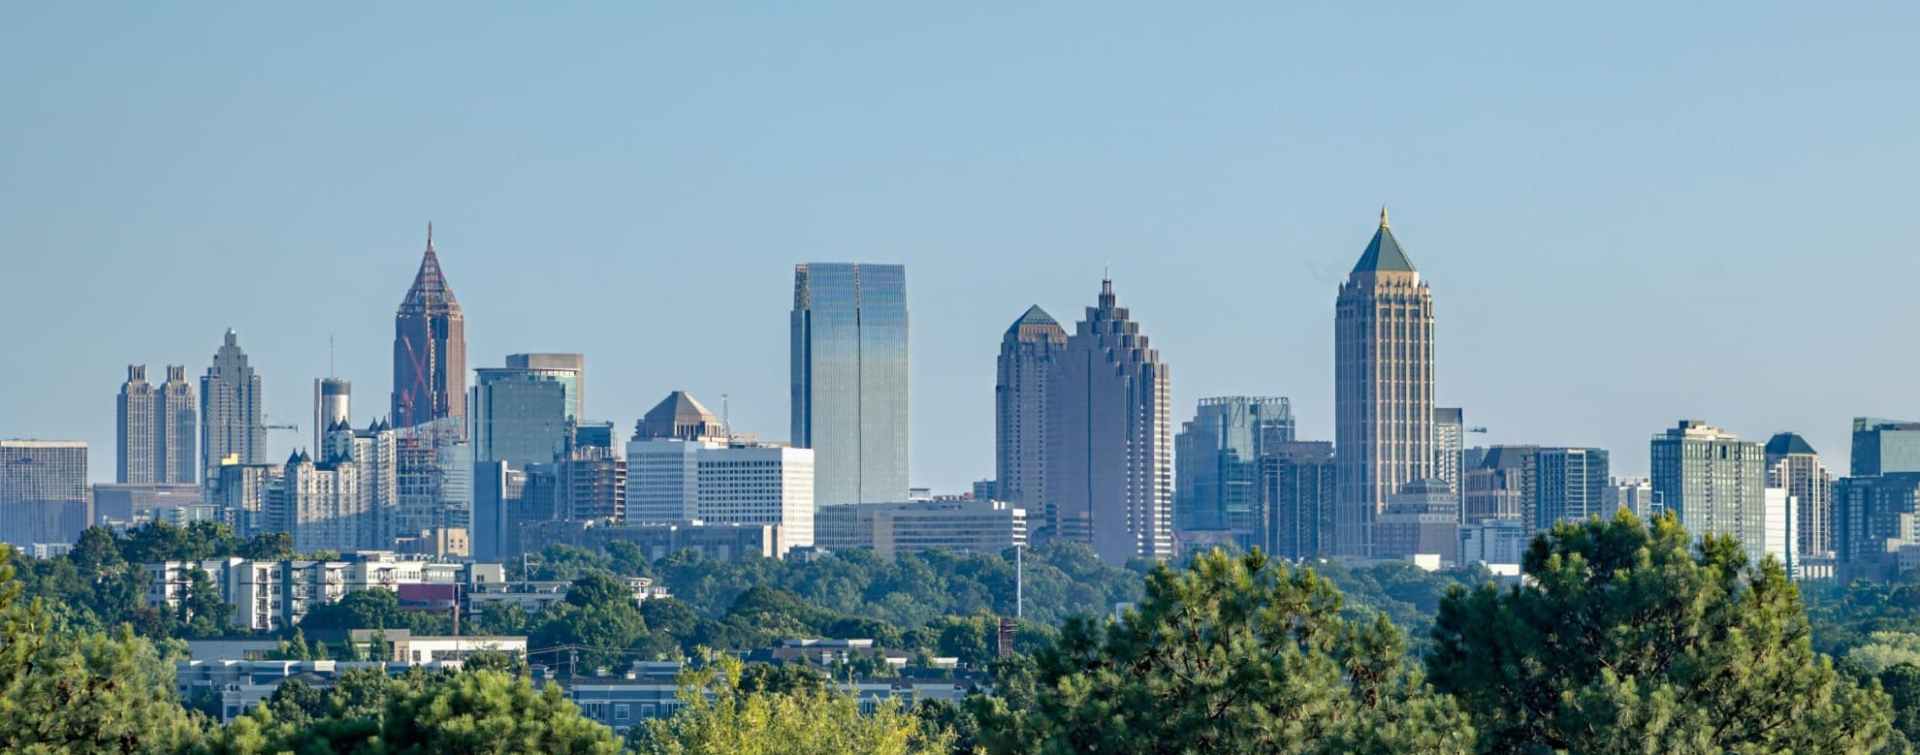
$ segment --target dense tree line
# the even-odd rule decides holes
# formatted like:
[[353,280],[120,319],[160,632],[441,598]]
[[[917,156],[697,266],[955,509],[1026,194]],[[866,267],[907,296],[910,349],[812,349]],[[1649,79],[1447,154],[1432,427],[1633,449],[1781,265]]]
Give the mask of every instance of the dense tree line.
[[[1920,714],[1920,669],[1905,654],[1920,648],[1894,629],[1864,623],[1857,653],[1837,663],[1814,648],[1814,626],[1795,586],[1775,562],[1750,563],[1736,542],[1714,536],[1696,542],[1670,517],[1645,524],[1624,513],[1615,520],[1557,527],[1535,542],[1525,557],[1526,585],[1453,585],[1438,599],[1425,642],[1416,643],[1383,611],[1356,608],[1335,584],[1355,574],[1215,550],[1182,565],[1145,568],[1133,607],[1114,620],[1103,611],[1067,615],[1057,630],[1036,630],[1021,655],[992,661],[985,647],[988,612],[934,617],[901,636],[991,664],[993,685],[961,706],[930,704],[866,715],[821,672],[802,666],[741,666],[731,655],[685,645],[742,633],[795,634],[893,619],[831,607],[836,598],[857,611],[884,605],[906,585],[809,593],[786,588],[780,566],[747,589],[694,589],[687,600],[632,603],[608,556],[569,554],[545,563],[579,562],[568,600],[532,618],[531,630],[620,659],[654,643],[690,657],[677,715],[633,729],[624,741],[582,716],[555,688],[534,688],[523,664],[489,657],[460,672],[352,673],[328,691],[290,681],[267,704],[222,728],[175,700],[169,656],[177,647],[140,638],[124,627],[106,633],[22,595],[27,581],[8,573],[0,593],[0,750],[35,752],[577,752],[718,753],[726,752],[1483,753],[1863,753],[1912,751],[1908,731]],[[1427,598],[1423,579],[1370,571],[1371,588],[1417,609]],[[726,574],[731,567],[631,561],[665,579]],[[384,606],[354,606],[362,621],[388,621]]]

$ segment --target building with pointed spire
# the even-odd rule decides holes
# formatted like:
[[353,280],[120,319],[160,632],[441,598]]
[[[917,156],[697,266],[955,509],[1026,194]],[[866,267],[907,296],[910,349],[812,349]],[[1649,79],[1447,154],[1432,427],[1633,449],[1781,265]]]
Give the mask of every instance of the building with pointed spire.
[[224,461],[240,464],[265,464],[265,429],[262,381],[237,343],[237,334],[229,328],[208,369],[201,379],[201,423],[202,429],[201,462],[205,480],[211,483],[219,479],[219,468]]
[[997,361],[996,400],[996,475],[992,497],[1012,503],[1027,512],[1027,523],[1036,529],[1050,526],[1051,514],[1046,505],[1045,478],[1049,454],[1047,433],[1052,375],[1069,339],[1063,327],[1037,304],[1033,306],[1011,324],[1004,334]]
[[1339,503],[1336,510],[1335,549],[1341,555],[1363,557],[1371,555],[1372,523],[1406,482],[1434,477],[1434,316],[1431,292],[1390,231],[1387,212],[1383,207],[1378,228],[1338,294],[1336,303],[1335,364],[1336,464],[1339,475]]
[[1054,537],[1089,544],[1104,561],[1119,565],[1134,557],[1162,559],[1173,556],[1173,455],[1170,372],[1126,308],[1118,307],[1111,279],[1103,279],[1096,306],[1086,308],[1085,319],[1077,323],[1053,374],[1049,397],[1049,457],[1045,475],[1048,506],[1053,512]]
[[405,428],[448,417],[460,418],[455,424],[462,424],[466,415],[466,361],[463,313],[437,259],[429,224],[426,248],[414,280],[396,312],[391,420],[394,427]]
[[158,482],[154,404],[156,395],[153,386],[145,379],[145,365],[127,365],[127,380],[122,385],[116,401],[116,482],[120,484],[149,484]]

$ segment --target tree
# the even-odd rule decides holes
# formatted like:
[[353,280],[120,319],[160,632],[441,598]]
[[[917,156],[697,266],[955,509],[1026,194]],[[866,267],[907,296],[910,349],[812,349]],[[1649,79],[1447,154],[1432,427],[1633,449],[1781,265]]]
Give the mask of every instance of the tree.
[[525,753],[618,753],[620,744],[612,730],[584,716],[552,683],[536,691],[528,681],[498,671],[487,670],[453,674],[423,688],[393,697],[388,703],[381,732],[382,744],[394,752]]
[[[200,737],[199,724],[177,699],[172,665],[155,651],[153,645],[124,628],[117,634],[58,632],[40,644],[15,636],[7,637],[8,649],[36,643],[25,667],[15,669],[0,692],[0,750],[57,753],[168,753],[194,744]],[[27,628],[29,621],[8,628]]]
[[1235,558],[1216,550],[1197,556],[1185,572],[1157,566],[1148,574],[1144,601],[1117,623],[1083,617],[1068,621],[1056,646],[1039,651],[1030,667],[996,667],[1004,697],[969,701],[981,747],[995,753],[1047,752],[1158,753],[1172,749],[1193,753],[1467,752],[1472,746],[1471,728],[1449,699],[1433,694],[1406,660],[1404,638],[1385,617],[1354,621],[1343,616],[1341,593],[1309,569],[1294,570],[1257,552]]
[[239,557],[251,560],[259,560],[274,561],[292,559],[295,554],[293,541],[290,532],[270,532],[256,535],[240,545],[236,553]]
[[952,734],[944,731],[928,733],[914,716],[897,705],[879,705],[871,715],[863,715],[853,696],[802,684],[785,691],[744,689],[741,661],[721,654],[712,663],[683,674],[678,695],[683,707],[669,718],[649,720],[629,731],[628,746],[645,755],[816,755],[916,755],[948,752]]
[[206,571],[195,565],[189,572],[189,583],[185,594],[181,599],[181,623],[189,625],[190,636],[202,638],[219,636],[226,631],[231,608]]
[[582,608],[607,606],[623,603],[630,604],[635,602],[633,592],[622,582],[604,573],[594,572],[580,577],[574,580],[566,596],[566,602]]
[[1715,753],[1733,752],[1866,753],[1888,738],[1890,714],[1885,694],[1860,688],[1836,673],[1829,659],[1812,652],[1798,593],[1776,561],[1751,566],[1737,541],[1708,535],[1696,550],[1691,536],[1671,514],[1646,525],[1624,510],[1612,520],[1559,525],[1532,544],[1522,563],[1533,583],[1501,592],[1489,585],[1470,591],[1455,588],[1441,603],[1428,663],[1435,686],[1456,696],[1475,721],[1485,751],[1523,751]]

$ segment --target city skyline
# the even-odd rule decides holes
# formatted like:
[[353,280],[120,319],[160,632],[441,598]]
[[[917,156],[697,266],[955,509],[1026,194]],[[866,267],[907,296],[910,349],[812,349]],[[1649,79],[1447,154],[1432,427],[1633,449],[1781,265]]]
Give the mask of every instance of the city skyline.
[[[1126,10],[1077,28],[1067,10],[1037,10],[985,68],[931,66],[903,52],[960,48],[954,31],[908,31],[886,16],[806,29],[835,40],[888,40],[834,52],[785,48],[785,73],[691,49],[734,21],[717,11],[680,11],[685,42],[618,20],[588,31],[579,48],[613,52],[480,64],[496,88],[436,91],[458,56],[444,43],[405,45],[432,13],[398,8],[370,28],[320,24],[301,37],[130,69],[106,58],[65,69],[76,38],[114,37],[124,53],[149,62],[186,28],[263,29],[267,11],[134,23],[51,8],[21,17],[6,76],[45,107],[4,126],[19,194],[4,207],[0,295],[47,317],[4,358],[17,388],[0,401],[0,434],[89,441],[94,481],[111,479],[112,418],[103,406],[127,362],[203,364],[210,341],[229,326],[245,334],[275,421],[307,417],[312,378],[333,374],[360,383],[359,427],[387,404],[394,287],[417,266],[420,222],[439,221],[438,243],[475,325],[468,364],[497,364],[510,352],[586,352],[597,374],[593,417],[628,424],[670,389],[730,399],[732,424],[770,439],[786,437],[785,377],[758,369],[786,340],[767,326],[797,260],[850,259],[903,263],[915,271],[913,483],[951,491],[992,475],[991,354],[1007,319],[1033,304],[1071,313],[1087,280],[1108,264],[1182,376],[1171,413],[1184,419],[1202,395],[1271,394],[1293,397],[1302,438],[1332,438],[1329,284],[1351,259],[1371,209],[1386,201],[1440,293],[1436,400],[1492,431],[1468,441],[1610,448],[1620,474],[1646,475],[1645,435],[1679,417],[1699,417],[1752,440],[1796,431],[1844,470],[1851,416],[1912,417],[1900,379],[1914,363],[1856,324],[1913,322],[1920,309],[1897,285],[1917,263],[1880,240],[1910,234],[1894,169],[1916,159],[1909,104],[1870,95],[1901,88],[1913,74],[1880,37],[1901,22],[1772,7],[1707,25],[1689,8],[1690,45],[1636,44],[1603,70],[1570,61],[1619,48],[1628,28],[1612,19],[1555,43],[1509,35],[1491,9],[1387,20],[1347,11],[1257,11],[1238,19],[1156,18]],[[1250,44],[1297,28],[1364,29],[1393,44],[1390,62],[1353,61],[1304,36],[1288,50]],[[611,103],[527,86],[573,73],[594,84],[678,58],[691,75],[638,74],[634,103]],[[131,310],[167,312],[167,328],[114,329],[73,304],[76,289]],[[1801,316],[1750,330],[1717,326],[1705,340],[1672,324],[1763,313],[1806,291]],[[1783,340],[1818,343],[1850,368],[1778,361]],[[1139,50],[1132,60],[1057,52],[1051,36],[1071,27],[1093,50]],[[1594,317],[1598,334],[1577,344],[1553,337],[1568,315]],[[468,19],[439,19],[445,32],[484,42],[505,33]],[[307,443],[305,429],[269,435],[269,461]],[[726,47],[769,44],[771,29],[751,22]],[[978,104],[1034,109],[1015,128]],[[271,59],[256,79],[208,73]],[[1483,80],[1490,59],[1536,62]],[[447,129],[449,102],[471,107],[462,129]],[[711,322],[642,329],[685,312]],[[341,60],[343,43],[380,51],[362,60]],[[1700,98],[1716,80],[1744,96]],[[576,30],[560,18],[530,21],[527,28]],[[327,370],[327,336],[339,341],[339,370]],[[648,285],[662,276],[701,283],[680,288]],[[1813,128],[1849,112],[1847,130]]]

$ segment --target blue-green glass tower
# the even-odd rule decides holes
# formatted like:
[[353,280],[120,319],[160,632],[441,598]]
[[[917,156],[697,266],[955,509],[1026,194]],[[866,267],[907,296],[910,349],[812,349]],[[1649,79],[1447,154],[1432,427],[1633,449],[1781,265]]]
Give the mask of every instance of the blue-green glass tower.
[[813,449],[815,506],[907,500],[909,447],[908,318],[903,265],[844,263],[806,263],[795,267],[794,305],[791,315],[791,424],[793,445]]

